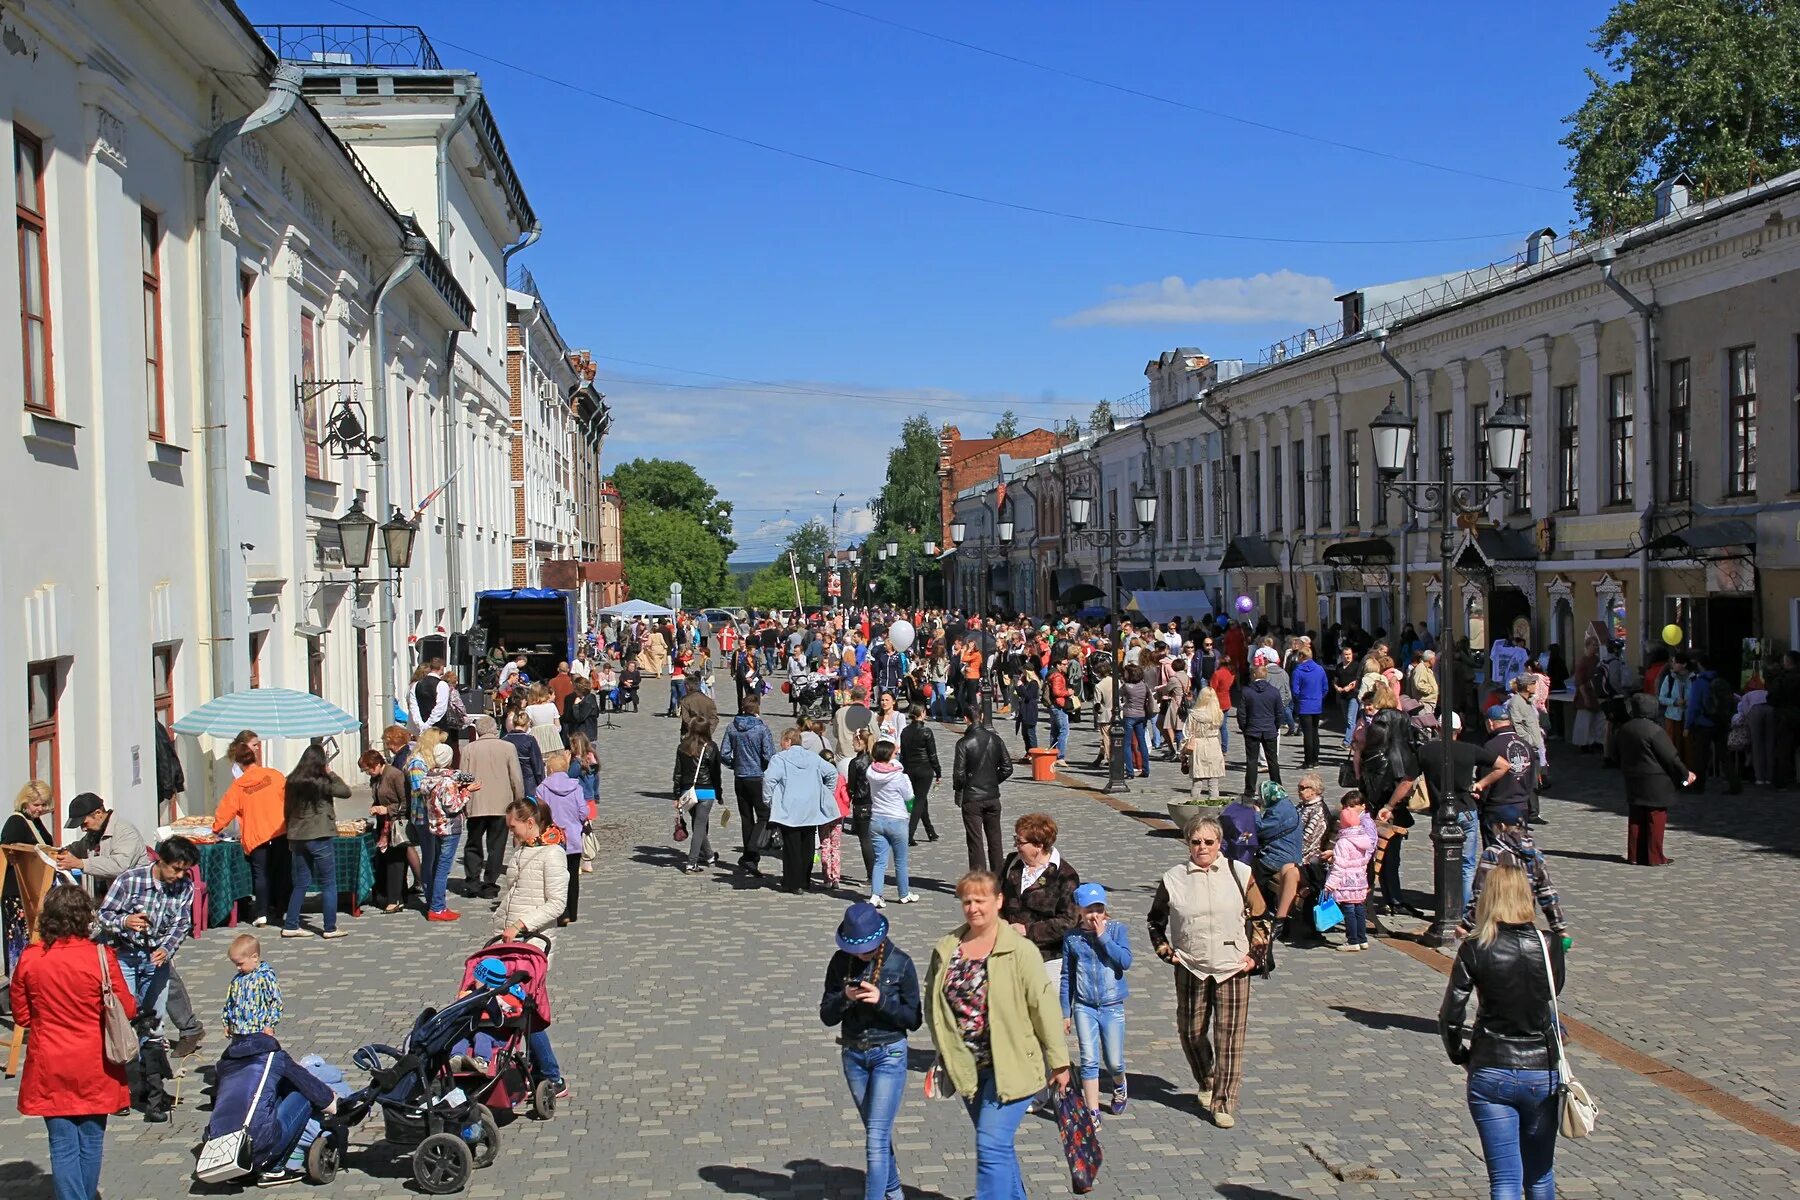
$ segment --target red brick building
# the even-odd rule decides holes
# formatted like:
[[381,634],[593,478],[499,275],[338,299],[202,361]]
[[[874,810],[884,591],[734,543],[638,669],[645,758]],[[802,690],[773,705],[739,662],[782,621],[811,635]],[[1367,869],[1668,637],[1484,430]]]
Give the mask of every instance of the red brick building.
[[938,473],[940,482],[940,528],[937,541],[941,547],[953,544],[949,530],[956,495],[964,489],[996,478],[1000,457],[1004,455],[1017,459],[1036,458],[1064,445],[1068,439],[1055,432],[1040,428],[1031,430],[1009,439],[963,439],[957,426],[947,425],[941,430]]

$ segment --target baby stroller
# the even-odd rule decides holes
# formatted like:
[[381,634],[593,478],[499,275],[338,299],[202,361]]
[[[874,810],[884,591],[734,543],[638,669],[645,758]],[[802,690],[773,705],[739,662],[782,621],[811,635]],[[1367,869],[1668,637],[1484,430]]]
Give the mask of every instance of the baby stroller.
[[548,988],[548,941],[540,934],[524,933],[519,941],[505,942],[496,937],[466,959],[461,989],[469,993],[506,980],[516,980],[496,1002],[496,1020],[484,1023],[467,1043],[458,1045],[450,1068],[464,1086],[482,1087],[481,1076],[492,1079],[485,1102],[490,1111],[514,1111],[521,1102],[529,1102],[532,1115],[542,1120],[554,1117],[557,1104],[554,1082],[542,1076],[529,1053],[528,1036],[552,1024]]
[[[523,1038],[535,1019],[548,1024],[547,996],[543,984],[548,962],[542,949],[536,945],[509,943],[485,948],[467,962],[465,982],[473,977],[476,961],[492,957],[511,964],[502,975],[464,987],[466,993],[442,1009],[427,1008],[418,1015],[402,1049],[378,1043],[361,1046],[351,1060],[370,1075],[370,1084],[339,1102],[337,1114],[326,1120],[305,1158],[308,1178],[328,1183],[336,1174],[352,1130],[378,1106],[383,1113],[385,1142],[411,1151],[414,1178],[424,1192],[438,1195],[462,1191],[476,1168],[490,1166],[499,1152],[499,1128],[488,1102],[497,1101],[509,1108],[532,1087]],[[496,1051],[482,1069],[466,1053],[483,1035],[495,1038]],[[550,1112],[555,1100],[540,1088]],[[539,1115],[549,1115],[544,1105],[534,1099]]]
[[790,682],[790,693],[795,717],[808,719],[829,720],[832,716],[832,686],[830,681],[816,676]]

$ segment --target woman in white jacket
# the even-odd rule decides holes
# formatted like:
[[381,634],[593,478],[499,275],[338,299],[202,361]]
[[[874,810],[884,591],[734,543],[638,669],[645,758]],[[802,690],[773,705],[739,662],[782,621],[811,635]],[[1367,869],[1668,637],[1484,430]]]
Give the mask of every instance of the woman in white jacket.
[[870,832],[874,853],[869,902],[877,908],[884,907],[883,891],[889,862],[893,863],[899,904],[916,903],[920,897],[911,891],[908,867],[909,816],[913,800],[912,784],[896,757],[896,743],[884,740],[875,744],[866,776],[871,798]]
[[[568,862],[562,832],[555,824],[546,805],[523,799],[509,803],[504,817],[518,847],[506,876],[495,915],[494,933],[507,943],[529,936],[542,941],[549,956],[550,940],[547,930],[554,928],[565,907],[569,882]],[[538,1077],[552,1081],[557,1099],[566,1099],[571,1094],[546,1032],[540,1030],[528,1034],[527,1046]]]

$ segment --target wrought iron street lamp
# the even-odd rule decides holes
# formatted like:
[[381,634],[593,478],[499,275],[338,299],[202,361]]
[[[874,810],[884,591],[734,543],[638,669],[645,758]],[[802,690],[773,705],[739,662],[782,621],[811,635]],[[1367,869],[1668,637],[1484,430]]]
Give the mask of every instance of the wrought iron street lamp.
[[[1154,486],[1145,478],[1134,492],[1132,503],[1137,528],[1090,529],[1093,499],[1087,491],[1079,488],[1067,496],[1066,513],[1071,539],[1109,550],[1109,565],[1116,572],[1117,550],[1144,542],[1153,535],[1158,507],[1158,498]],[[1115,613],[1113,648],[1113,678],[1114,688],[1111,719],[1106,732],[1109,748],[1109,770],[1105,793],[1128,792],[1130,788],[1125,779],[1124,729],[1122,714],[1122,696],[1124,655],[1121,617]]]
[[[1493,498],[1506,492],[1522,466],[1530,422],[1497,395],[1492,417],[1484,425],[1491,479],[1456,481],[1454,459],[1445,459],[1445,480],[1400,479],[1411,460],[1414,420],[1398,410],[1392,392],[1385,410],[1369,425],[1382,489],[1417,514],[1437,517],[1441,527],[1441,583],[1444,599],[1440,641],[1450,643],[1439,656],[1441,736],[1454,741],[1452,718],[1456,691],[1451,576],[1460,538],[1458,520],[1481,513]],[[1466,837],[1455,816],[1453,757],[1446,747],[1432,834],[1437,912],[1422,941],[1431,947],[1452,944],[1463,911],[1462,866]]]

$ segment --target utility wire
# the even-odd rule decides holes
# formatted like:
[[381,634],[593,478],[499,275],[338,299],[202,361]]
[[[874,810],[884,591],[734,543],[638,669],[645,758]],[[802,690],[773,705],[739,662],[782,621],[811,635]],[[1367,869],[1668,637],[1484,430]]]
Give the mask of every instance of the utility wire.
[[[975,398],[961,400],[938,396],[898,396],[876,393],[842,391],[755,379],[608,355],[595,355],[596,358],[654,369],[667,370],[735,383],[755,386],[758,390],[781,394],[812,395],[840,398],[860,399],[909,405],[922,404],[968,409],[972,406],[993,405],[1016,409],[1019,401]],[[668,383],[607,377],[621,382],[692,389],[704,389],[710,385]],[[1040,400],[1034,403],[1091,410],[1092,402],[1080,400]]]
[[[1497,241],[1521,236],[1522,231],[1510,230],[1496,233],[1426,237],[1342,239],[1261,235],[1187,228],[1110,218],[1049,207],[1026,204],[901,177],[804,152],[683,118],[592,89],[436,36],[433,43],[543,82],[638,114],[721,139],[821,167],[918,191],[1027,214],[1129,230],[1244,243],[1337,246],[1394,246]],[[383,24],[393,21],[343,0],[331,0],[335,5]]]
[[1501,177],[1429,161],[1297,130],[1203,106],[1036,61],[846,6],[831,0],[810,0],[814,4],[851,16],[1035,70],[1153,102],[1261,130],[1336,148],[1445,173],[1559,195],[1564,189]]

